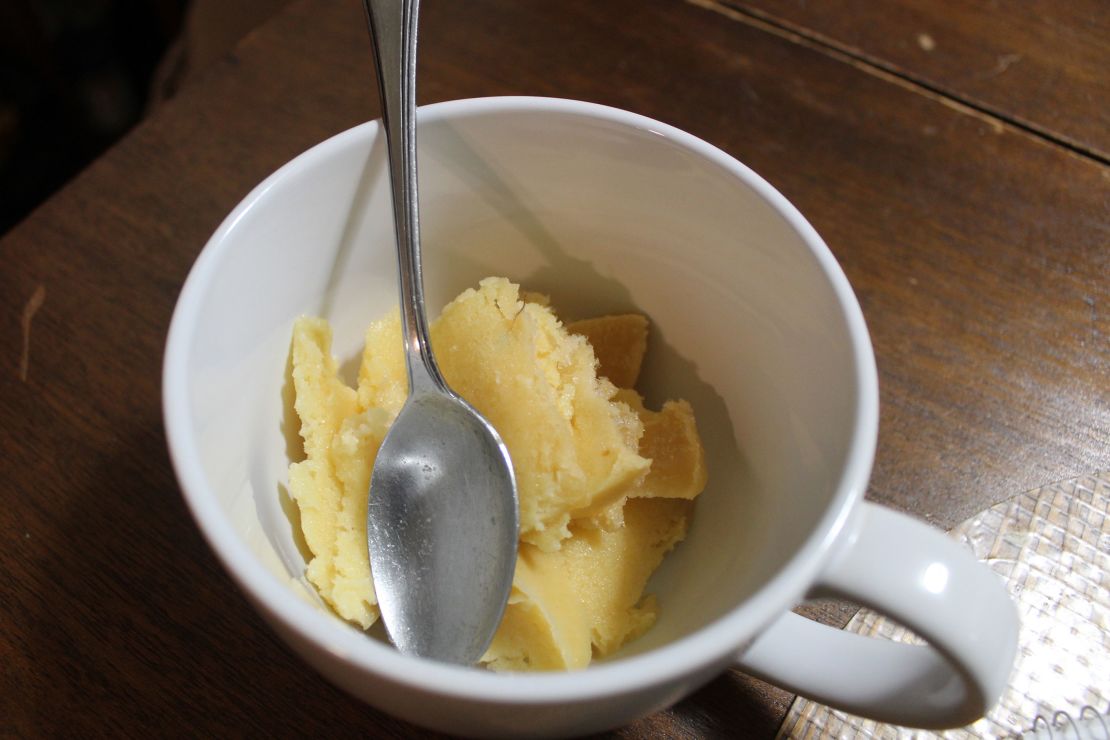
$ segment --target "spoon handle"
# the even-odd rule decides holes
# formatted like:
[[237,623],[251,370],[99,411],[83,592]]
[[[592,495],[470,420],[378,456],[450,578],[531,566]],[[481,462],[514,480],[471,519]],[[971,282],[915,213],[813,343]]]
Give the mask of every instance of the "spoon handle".
[[418,214],[415,83],[419,0],[364,0],[374,53],[388,152],[399,270],[399,285],[402,325],[410,392],[434,388],[447,389],[430,348],[427,318],[424,305]]

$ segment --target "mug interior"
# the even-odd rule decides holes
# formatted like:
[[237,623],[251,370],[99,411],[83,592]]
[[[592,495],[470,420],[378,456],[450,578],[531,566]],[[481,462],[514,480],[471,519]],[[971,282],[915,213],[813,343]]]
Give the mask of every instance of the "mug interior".
[[[426,295],[430,314],[485,276],[502,275],[549,296],[561,317],[568,320],[627,310],[645,313],[652,326],[640,387],[653,408],[669,398],[686,398],[693,406],[708,460],[709,484],[697,505],[689,535],[649,584],[661,604],[659,623],[625,652],[639,652],[693,633],[741,606],[776,576],[816,531],[836,501],[853,442],[861,391],[857,355],[860,347],[829,277],[829,259],[817,257],[807,225],[765,183],[712,147],[630,115],[534,102],[496,105],[445,104],[421,111],[419,163]],[[199,283],[184,353],[189,436],[195,444],[206,490],[188,496],[210,496],[238,536],[290,591],[324,609],[303,577],[306,552],[296,530],[296,510],[286,492],[287,468],[299,449],[287,364],[292,321],[301,314],[323,315],[335,328],[333,352],[353,380],[366,324],[396,306],[395,261],[384,139],[375,124],[366,124],[323,143],[268,180],[220,230],[198,264]]]

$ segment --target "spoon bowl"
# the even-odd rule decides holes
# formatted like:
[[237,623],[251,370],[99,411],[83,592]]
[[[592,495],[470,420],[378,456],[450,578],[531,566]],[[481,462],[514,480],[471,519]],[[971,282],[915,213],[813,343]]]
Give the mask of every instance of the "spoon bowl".
[[489,604],[503,603],[513,576],[514,559],[504,556],[516,549],[517,511],[514,498],[505,490],[512,482],[507,453],[497,438],[484,430],[485,420],[464,401],[438,392],[422,392],[410,396],[379,450],[374,470],[368,517],[368,538],[375,545],[373,565],[382,615],[394,643],[401,651],[467,665],[483,653],[500,621],[503,609],[484,608]]

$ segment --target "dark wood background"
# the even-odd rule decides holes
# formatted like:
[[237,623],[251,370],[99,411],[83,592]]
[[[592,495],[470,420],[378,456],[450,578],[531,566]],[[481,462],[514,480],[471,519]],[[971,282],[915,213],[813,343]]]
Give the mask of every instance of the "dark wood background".
[[[805,213],[834,251],[860,299],[875,345],[881,384],[881,430],[870,498],[947,527],[1017,492],[1110,467],[1110,164],[1110,18],[1103,0],[999,0],[989,5],[936,0],[809,0],[569,0],[426,0],[422,10],[420,102],[500,94],[550,95],[615,105],[668,122],[720,146],[764,175]],[[161,353],[174,301],[191,263],[222,217],[263,177],[304,148],[378,113],[360,3],[299,0],[244,40],[224,62],[186,88],[0,241],[0,566],[0,736],[195,735],[421,735],[420,731],[355,701],[323,681],[277,641],[214,561],[185,510],[168,462],[160,414]],[[618,731],[622,737],[773,736],[792,697],[732,670],[672,709]],[[832,607],[815,610],[828,622],[843,622],[848,612]]]

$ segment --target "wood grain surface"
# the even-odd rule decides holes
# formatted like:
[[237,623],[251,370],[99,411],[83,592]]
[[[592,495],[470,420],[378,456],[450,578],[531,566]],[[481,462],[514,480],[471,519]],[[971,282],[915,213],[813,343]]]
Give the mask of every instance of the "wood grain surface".
[[959,0],[887,0],[879,4],[865,0],[840,0],[836,2],[808,2],[804,0],[720,0],[727,5],[862,60],[1031,129],[1107,161],[1110,156],[1110,44],[1110,7],[1102,0],[994,0],[990,2],[963,2]]
[[[158,110],[122,142],[0,241],[0,494],[0,566],[7,575],[0,602],[0,736],[307,735],[417,737],[423,732],[351,699],[321,679],[274,638],[209,552],[183,505],[167,457],[160,410],[161,355],[173,303],[192,262],[223,216],[265,175],[310,145],[378,113],[360,4],[300,0],[247,38],[231,57]],[[871,330],[881,377],[881,429],[870,498],[947,527],[1020,491],[1110,466],[1110,264],[1110,167],[1061,144],[790,34],[773,32],[728,9],[670,0],[589,1],[427,0],[422,9],[420,101],[503,94],[551,95],[615,105],[674,124],[724,149],[761,173],[807,215],[845,268]],[[672,709],[617,731],[621,737],[773,737],[791,698],[786,693],[731,670]],[[819,609],[826,621],[844,620],[836,606]]]

